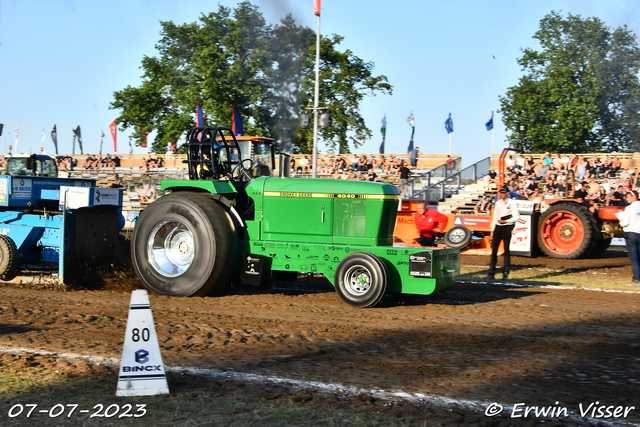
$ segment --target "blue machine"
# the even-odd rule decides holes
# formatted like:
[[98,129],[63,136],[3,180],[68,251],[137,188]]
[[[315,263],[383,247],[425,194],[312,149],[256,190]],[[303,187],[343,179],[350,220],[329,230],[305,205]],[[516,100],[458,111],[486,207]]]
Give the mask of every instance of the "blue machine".
[[101,262],[114,250],[122,224],[121,213],[123,189],[95,188],[95,180],[67,179],[48,177],[0,175],[0,234],[5,236],[0,239],[0,277],[8,278],[24,267],[35,266],[42,270],[51,270],[61,283],[65,283],[65,272],[79,262]]

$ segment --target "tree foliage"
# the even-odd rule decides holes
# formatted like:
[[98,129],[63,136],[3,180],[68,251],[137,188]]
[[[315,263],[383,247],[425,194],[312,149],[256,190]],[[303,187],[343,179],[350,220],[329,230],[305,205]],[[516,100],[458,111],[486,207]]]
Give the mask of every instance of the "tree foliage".
[[[139,146],[146,133],[158,131],[150,151],[163,153],[169,144],[176,142],[184,132],[195,124],[196,104],[201,104],[209,125],[231,126],[232,107],[236,107],[243,118],[245,133],[279,138],[287,151],[308,152],[307,136],[299,131],[299,116],[313,93],[313,72],[315,56],[315,32],[309,28],[297,25],[291,16],[286,16],[277,26],[268,25],[257,7],[245,0],[234,9],[219,6],[216,12],[201,15],[198,22],[177,25],[170,21],[161,22],[161,38],[156,46],[158,56],[142,58],[142,84],[137,87],[129,86],[115,93],[111,108],[121,111],[117,121],[121,130],[133,129],[133,136]],[[371,135],[357,109],[366,89],[371,93],[391,90],[384,76],[374,77],[371,72],[373,67],[348,51],[341,53],[336,48],[342,37],[323,38],[322,73],[322,105],[330,106],[336,129],[324,130],[322,136],[346,145],[348,135],[356,135],[351,141],[356,146],[363,142],[364,136]]]
[[[517,86],[509,87],[504,97],[500,97],[504,125],[513,132],[508,137],[511,146],[531,152],[588,152],[637,150],[640,134],[640,115],[639,104],[640,86],[637,75],[640,68],[640,53],[635,34],[625,26],[612,30],[597,18],[584,19],[570,14],[565,18],[554,11],[541,20],[540,28],[533,37],[540,43],[541,50],[524,49],[522,57],[517,60],[525,72]],[[519,131],[522,125],[525,130],[522,137]]]

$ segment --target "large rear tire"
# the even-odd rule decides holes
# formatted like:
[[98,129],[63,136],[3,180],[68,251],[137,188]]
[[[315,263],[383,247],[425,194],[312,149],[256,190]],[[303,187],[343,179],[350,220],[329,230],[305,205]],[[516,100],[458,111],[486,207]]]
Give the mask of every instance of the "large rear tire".
[[592,251],[597,238],[597,224],[593,215],[585,206],[574,203],[558,203],[547,210],[540,216],[538,228],[538,244],[543,253],[552,258],[575,259],[590,255]]
[[15,275],[18,263],[18,251],[15,242],[8,236],[0,234],[0,278],[4,280]]
[[159,294],[174,296],[199,296],[220,294],[228,284],[235,270],[239,254],[238,237],[232,219],[222,206],[203,193],[178,192],[159,198],[143,211],[136,223],[132,238],[132,260],[135,271],[147,289]]
[[335,288],[338,295],[343,302],[353,307],[364,308],[373,307],[380,303],[386,293],[389,280],[388,275],[388,270],[380,258],[368,252],[356,252],[349,255],[342,260],[336,269],[335,276]]

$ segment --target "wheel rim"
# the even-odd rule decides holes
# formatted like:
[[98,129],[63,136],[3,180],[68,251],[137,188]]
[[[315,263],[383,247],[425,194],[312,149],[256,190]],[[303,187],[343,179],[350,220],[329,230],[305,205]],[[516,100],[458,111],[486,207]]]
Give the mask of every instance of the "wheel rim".
[[370,290],[372,282],[372,274],[368,269],[359,265],[358,266],[354,266],[348,269],[344,276],[345,280],[344,281],[346,290],[352,295],[357,296],[361,296],[366,294]]
[[193,234],[186,224],[180,221],[174,220],[166,220],[157,224],[150,233],[147,245],[147,253],[150,263],[157,272],[166,277],[176,277],[181,275],[188,270],[193,261],[195,253],[195,243]]
[[459,229],[457,230],[452,230],[450,234],[449,235],[449,239],[452,243],[456,244],[460,243],[465,240],[467,233],[463,230]]
[[549,216],[543,225],[542,240],[545,246],[550,250],[556,253],[561,254],[571,253],[579,248],[584,238],[585,232],[582,222],[577,216],[569,212],[558,211]]

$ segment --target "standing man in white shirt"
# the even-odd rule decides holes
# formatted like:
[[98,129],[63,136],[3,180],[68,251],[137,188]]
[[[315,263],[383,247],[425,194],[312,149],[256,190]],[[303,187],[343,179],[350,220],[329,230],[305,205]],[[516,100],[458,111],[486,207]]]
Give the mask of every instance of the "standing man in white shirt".
[[499,195],[500,199],[495,203],[491,225],[492,236],[491,240],[492,250],[488,275],[487,279],[494,279],[497,260],[497,253],[501,242],[503,242],[504,250],[504,260],[503,279],[507,279],[510,271],[510,242],[514,225],[519,220],[519,214],[516,200],[509,199],[509,190],[505,184],[500,190]]
[[627,193],[625,197],[629,205],[625,209],[623,214],[618,216],[620,220],[620,224],[623,228],[625,235],[626,246],[632,269],[633,275],[632,282],[627,285],[633,287],[640,287],[640,203],[638,200],[638,193],[633,190]]

